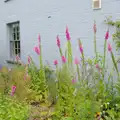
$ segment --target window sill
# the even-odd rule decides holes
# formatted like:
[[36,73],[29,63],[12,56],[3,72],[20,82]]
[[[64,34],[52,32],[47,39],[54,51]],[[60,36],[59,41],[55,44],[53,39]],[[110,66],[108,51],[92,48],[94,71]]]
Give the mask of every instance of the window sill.
[[93,8],[93,10],[101,10],[101,8]]
[[9,64],[17,65],[21,65],[21,64],[15,61],[11,60],[7,60],[5,61]]

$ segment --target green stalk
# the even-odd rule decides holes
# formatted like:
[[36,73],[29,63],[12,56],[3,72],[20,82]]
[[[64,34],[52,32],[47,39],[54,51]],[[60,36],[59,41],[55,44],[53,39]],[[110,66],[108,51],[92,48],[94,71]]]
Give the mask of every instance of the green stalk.
[[97,51],[96,38],[96,33],[94,33],[94,50],[96,57],[97,60]]
[[85,65],[84,53],[82,53],[82,57],[83,65],[84,67]]
[[42,56],[42,52],[41,43],[40,45],[40,69],[43,69]]
[[80,82],[80,75],[79,66],[77,64],[76,67],[78,75],[78,79]]
[[[41,78],[44,84],[45,85],[46,83],[45,72],[42,61],[42,50],[41,43],[39,44],[40,50],[40,57],[39,55],[40,59],[40,69],[41,73],[40,71],[41,75],[39,75],[43,77]],[[45,91],[47,86],[45,86],[43,86],[45,87]]]
[[[85,65],[85,63],[84,52],[81,53],[82,57],[82,61],[84,67]],[[82,44],[82,43],[80,39],[78,39],[79,48],[81,46]]]
[[61,57],[63,56],[62,49],[60,47],[59,50]]
[[67,43],[68,51],[68,65],[72,65],[72,49],[70,39]]
[[105,69],[106,59],[106,50],[107,44],[107,40],[105,40],[104,45],[104,52],[103,65],[103,69]]
[[119,73],[117,65],[115,59],[113,52],[111,52],[111,55],[114,66],[118,75],[119,78]]

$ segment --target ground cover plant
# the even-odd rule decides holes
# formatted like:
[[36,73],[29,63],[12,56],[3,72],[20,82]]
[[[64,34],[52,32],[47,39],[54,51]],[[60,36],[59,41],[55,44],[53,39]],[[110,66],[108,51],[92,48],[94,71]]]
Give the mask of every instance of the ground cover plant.
[[[56,38],[56,42],[61,60],[53,60],[53,64],[55,65],[55,69],[49,66],[45,66],[43,63],[43,59],[41,41],[40,34],[38,37],[38,45],[34,46],[34,50],[40,61],[40,67],[36,66],[31,56],[28,56],[28,63],[24,64],[18,56],[16,56],[16,63],[18,63],[15,67],[10,69],[6,67],[0,66],[0,120],[120,120],[120,78],[119,69],[118,65],[117,58],[114,54],[113,49],[109,40],[109,29],[106,30],[104,41],[104,53],[100,54],[97,46],[96,35],[97,31],[96,22],[94,22],[93,30],[94,34],[94,58],[87,58],[84,53],[84,46],[79,38],[78,40],[78,44],[80,55],[80,57],[77,56],[73,57],[71,39],[69,31],[67,26],[65,31],[66,37],[67,47],[64,52],[61,45],[61,40],[58,34]],[[108,53],[110,56],[111,61],[107,61]]]

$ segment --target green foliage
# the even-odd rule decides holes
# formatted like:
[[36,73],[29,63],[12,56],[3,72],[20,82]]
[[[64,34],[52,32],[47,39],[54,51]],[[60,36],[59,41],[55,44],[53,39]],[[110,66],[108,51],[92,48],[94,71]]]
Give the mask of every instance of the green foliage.
[[26,104],[22,103],[20,103],[12,99],[11,99],[7,96],[1,95],[0,93],[0,120],[27,120],[29,116],[29,108]]
[[[41,103],[48,106],[44,107],[47,108],[47,113],[49,112],[48,107],[51,108],[54,104],[54,112],[49,111],[53,120],[101,120],[99,119],[109,120],[120,119],[120,82],[118,65],[115,57],[113,51],[110,52],[111,56],[112,64],[111,63],[112,69],[108,70],[109,64],[107,60],[107,40],[105,40],[104,45],[104,51],[103,55],[99,54],[98,50],[96,47],[96,31],[94,37],[95,57],[91,58],[85,58],[84,53],[83,46],[81,40],[78,40],[78,44],[80,49],[81,59],[80,63],[73,64],[72,51],[72,46],[70,40],[67,41],[67,49],[65,52],[65,57],[67,58],[67,62],[63,63],[60,68],[57,64],[56,66],[56,70],[54,70],[48,66],[44,66],[42,60],[42,54],[41,49],[42,51],[40,40],[39,42],[40,54],[37,54],[39,58],[40,62],[40,69],[37,68],[31,57],[30,60],[31,60],[27,66],[22,64],[10,70],[4,66],[0,71],[0,93],[5,94],[0,96],[0,120],[24,120],[28,119],[29,112],[28,106],[23,103],[23,101],[29,103],[34,108],[31,112],[36,114],[29,117],[36,118],[40,118],[42,114],[46,115],[46,110],[40,110],[37,115],[36,113],[40,108]],[[10,96],[12,86],[17,86],[13,96]],[[114,24],[110,21],[111,25],[116,25],[116,27],[119,27],[119,21]],[[113,82],[115,78],[116,73],[118,74],[117,83]],[[59,47],[60,55],[62,58],[62,48]]]
[[68,57],[67,55],[68,60],[68,64],[71,65],[72,65],[72,59],[73,61],[72,54],[72,48],[70,40],[68,40],[67,43],[67,47]]
[[27,96],[30,83],[31,83],[30,76],[26,74],[27,70],[26,72],[26,67],[22,66],[18,66],[13,69],[9,70],[8,69],[4,67],[5,68],[2,68],[0,75],[0,79],[1,83],[2,83],[0,87],[1,93],[5,93],[10,95],[11,92],[11,88],[14,84],[16,87],[16,89],[15,94],[19,100],[24,100]]
[[120,48],[120,20],[114,21],[113,21],[111,17],[109,17],[104,21],[109,25],[115,26],[116,29],[113,35],[113,39],[116,44],[116,47],[118,51]]

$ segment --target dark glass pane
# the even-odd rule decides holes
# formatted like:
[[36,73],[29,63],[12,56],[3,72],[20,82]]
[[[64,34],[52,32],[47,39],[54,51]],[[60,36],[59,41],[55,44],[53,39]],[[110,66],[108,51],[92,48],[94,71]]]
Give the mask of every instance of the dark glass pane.
[[15,53],[17,56],[18,53],[18,51],[17,53],[18,49],[15,49]]
[[15,41],[15,48],[17,48],[17,41]]
[[20,50],[20,41],[18,41],[18,47]]
[[14,26],[13,31],[15,34],[15,28]]
[[19,26],[17,26],[17,33],[19,30]]
[[13,33],[13,40],[16,40],[16,35],[17,34]]
[[17,32],[17,40],[21,40],[19,38],[19,32]]
[[20,56],[20,49],[18,49],[18,53]]

